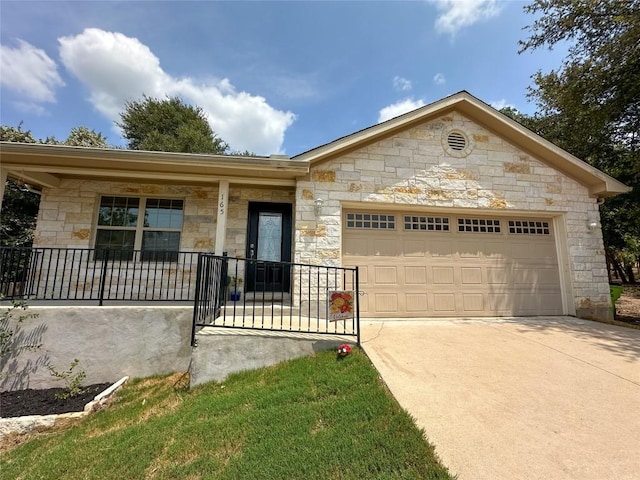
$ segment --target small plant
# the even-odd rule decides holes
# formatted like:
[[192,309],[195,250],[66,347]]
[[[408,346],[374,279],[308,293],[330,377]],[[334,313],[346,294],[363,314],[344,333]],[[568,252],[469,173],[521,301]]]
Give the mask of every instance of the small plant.
[[84,370],[74,371],[79,364],[79,359],[74,359],[71,363],[69,369],[61,372],[55,369],[52,365],[48,365],[48,368],[52,376],[65,382],[65,391],[55,394],[56,399],[62,400],[74,397],[82,394],[84,391],[82,384],[86,377],[86,373]]
[[240,277],[234,276],[229,276],[228,280],[228,284],[230,285],[232,291],[238,291],[238,288],[242,285],[243,281],[244,280]]
[[241,296],[240,287],[243,281],[243,279],[239,277],[235,276],[228,276],[228,284],[230,288],[230,292],[229,295],[231,300],[235,302],[239,301]]

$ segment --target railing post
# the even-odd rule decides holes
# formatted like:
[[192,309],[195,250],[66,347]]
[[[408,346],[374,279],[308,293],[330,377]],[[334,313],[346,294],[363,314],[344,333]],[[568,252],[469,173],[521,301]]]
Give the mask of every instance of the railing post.
[[101,271],[99,287],[99,306],[103,306],[104,294],[105,287],[106,283],[106,275],[108,255],[108,249],[104,249],[103,252],[102,264]]
[[356,310],[356,324],[357,340],[357,344],[360,348],[361,344],[360,317],[359,296],[359,267],[355,265],[355,290]]
[[191,346],[196,348],[197,344],[195,336],[196,332],[196,326],[198,318],[199,312],[200,291],[201,283],[201,276],[203,253],[198,253],[198,258],[196,276],[195,297],[194,302],[193,317],[191,337]]
[[229,261],[227,252],[223,252],[223,258],[221,275],[220,284],[220,291],[219,302],[217,310],[219,310],[226,307],[227,295],[227,280],[229,268]]

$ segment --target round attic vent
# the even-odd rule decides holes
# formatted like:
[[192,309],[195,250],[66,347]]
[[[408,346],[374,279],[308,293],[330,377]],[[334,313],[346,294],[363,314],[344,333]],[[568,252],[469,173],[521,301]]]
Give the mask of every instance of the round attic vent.
[[456,151],[463,151],[467,146],[467,139],[462,133],[458,132],[451,132],[447,137],[447,143],[450,149]]

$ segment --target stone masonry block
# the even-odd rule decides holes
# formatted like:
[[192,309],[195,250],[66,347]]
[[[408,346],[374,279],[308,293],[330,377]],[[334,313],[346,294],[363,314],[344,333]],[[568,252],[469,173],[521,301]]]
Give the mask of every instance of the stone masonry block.
[[525,163],[516,163],[504,162],[504,172],[508,173],[529,174],[531,170],[530,165]]
[[312,172],[312,180],[319,182],[336,182],[336,176],[335,171],[317,170]]

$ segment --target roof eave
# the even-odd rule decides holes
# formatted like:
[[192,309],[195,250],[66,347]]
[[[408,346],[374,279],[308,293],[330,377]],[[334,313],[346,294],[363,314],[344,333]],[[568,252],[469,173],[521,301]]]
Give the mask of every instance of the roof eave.
[[117,177],[125,178],[129,174],[135,178],[145,178],[159,180],[177,178],[187,179],[191,181],[210,181],[220,177],[238,180],[267,179],[278,179],[294,181],[298,177],[307,174],[309,169],[308,163],[290,159],[284,156],[256,157],[175,153],[169,152],[154,152],[29,144],[0,142],[0,157],[4,169],[21,173],[25,178],[29,178],[30,172],[39,173],[30,177],[44,179],[37,184],[50,187],[52,175],[84,175],[98,177]]

